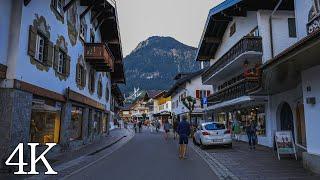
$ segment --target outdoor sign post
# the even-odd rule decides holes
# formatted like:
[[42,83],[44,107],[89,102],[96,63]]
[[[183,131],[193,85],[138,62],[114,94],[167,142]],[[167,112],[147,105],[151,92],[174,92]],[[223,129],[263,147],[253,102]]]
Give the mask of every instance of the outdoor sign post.
[[204,120],[207,121],[207,106],[208,102],[207,97],[203,97],[202,100],[202,102],[204,110]]
[[275,134],[275,139],[277,151],[279,161],[280,159],[280,155],[282,155],[286,154],[286,155],[290,154],[294,154],[297,161],[297,157],[296,150],[294,140],[291,131],[277,131]]

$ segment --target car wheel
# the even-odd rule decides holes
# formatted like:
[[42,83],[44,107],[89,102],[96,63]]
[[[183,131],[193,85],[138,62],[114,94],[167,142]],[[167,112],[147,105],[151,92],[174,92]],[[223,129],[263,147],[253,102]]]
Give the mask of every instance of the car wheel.
[[194,145],[198,145],[198,144],[193,136],[193,141]]
[[200,148],[204,150],[205,148],[206,150],[206,145],[204,145],[201,141],[200,139]]

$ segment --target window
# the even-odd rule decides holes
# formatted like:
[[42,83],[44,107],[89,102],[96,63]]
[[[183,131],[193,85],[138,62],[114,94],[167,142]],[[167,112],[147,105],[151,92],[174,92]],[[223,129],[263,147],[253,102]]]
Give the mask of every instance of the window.
[[89,30],[91,31],[90,34],[90,42],[93,43],[95,42],[95,35],[93,29]]
[[230,27],[230,38],[236,31],[236,23],[233,23]]
[[289,33],[289,37],[293,38],[297,37],[296,28],[295,18],[288,18],[288,25]]
[[65,57],[66,59],[65,53],[61,50],[59,50],[58,57],[58,67],[57,71],[62,74],[65,72]]
[[64,0],[55,0],[57,5],[56,7],[58,8],[56,9],[59,13],[60,14],[62,15],[64,12],[63,10],[64,6]]
[[43,144],[48,143],[58,143],[59,141],[60,127],[60,123],[61,107],[57,106],[56,102],[50,100],[34,99],[33,98],[31,115],[30,132],[30,140],[31,142],[35,142]]
[[42,36],[38,34],[37,33],[36,40],[36,48],[35,59],[40,62],[43,62],[44,60],[44,54],[45,42],[45,38]]
[[72,141],[75,140],[82,139],[82,130],[83,112],[83,108],[75,106],[72,106],[71,115],[71,125],[69,130],[70,134],[70,139],[68,140]]
[[81,89],[86,86],[86,70],[85,70],[83,65],[78,62],[76,69],[76,82],[80,89]]
[[252,37],[259,37],[260,35],[258,27],[254,28],[247,36]]
[[86,41],[87,27],[85,23],[85,19],[83,18],[81,19],[80,28],[80,37],[85,43]]

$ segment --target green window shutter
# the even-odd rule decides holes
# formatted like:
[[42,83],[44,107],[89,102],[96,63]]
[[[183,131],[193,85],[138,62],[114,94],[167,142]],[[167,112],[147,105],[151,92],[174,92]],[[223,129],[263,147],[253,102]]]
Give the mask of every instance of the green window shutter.
[[53,66],[54,70],[58,71],[57,70],[58,68],[59,54],[59,47],[58,46],[54,46],[54,55]]
[[80,64],[77,63],[76,68],[76,74],[75,78],[76,76],[75,80],[76,78],[76,83],[77,85],[81,85],[81,81],[79,81],[79,76],[78,78],[80,69]]
[[67,55],[66,54],[65,65],[65,75],[68,77],[70,74],[70,65],[71,57]]
[[53,63],[54,51],[54,46],[52,42],[48,41],[46,41],[45,48],[44,58],[44,62],[45,62],[47,66],[52,67]]
[[28,50],[28,55],[32,56],[30,57],[35,57],[36,47],[37,35],[37,31],[31,24],[29,27],[29,35]]

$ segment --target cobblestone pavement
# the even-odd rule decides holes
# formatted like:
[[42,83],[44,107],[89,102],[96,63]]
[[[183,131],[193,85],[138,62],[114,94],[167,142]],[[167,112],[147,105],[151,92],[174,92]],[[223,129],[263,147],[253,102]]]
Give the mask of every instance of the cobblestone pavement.
[[122,180],[208,180],[212,180],[219,179],[204,161],[190,148],[188,152],[188,158],[185,160],[179,160],[177,152],[178,146],[178,141],[171,138],[167,141],[164,140],[163,133],[150,133],[150,131],[145,129],[142,133],[137,133],[133,139],[111,155],[88,167],[74,174],[67,179],[77,180],[80,179],[99,179]]
[[301,179],[305,180],[310,179],[320,179],[320,176],[313,174],[307,170],[303,169],[301,162],[289,157],[283,159],[279,161],[273,152],[273,150],[269,148],[261,146],[258,146],[256,150],[249,150],[248,145],[243,142],[235,142],[232,149],[225,147],[210,147],[204,150],[200,150],[200,148],[192,144],[193,145],[189,145],[196,150],[207,162],[211,167],[216,168],[215,173],[222,179],[281,179]]

